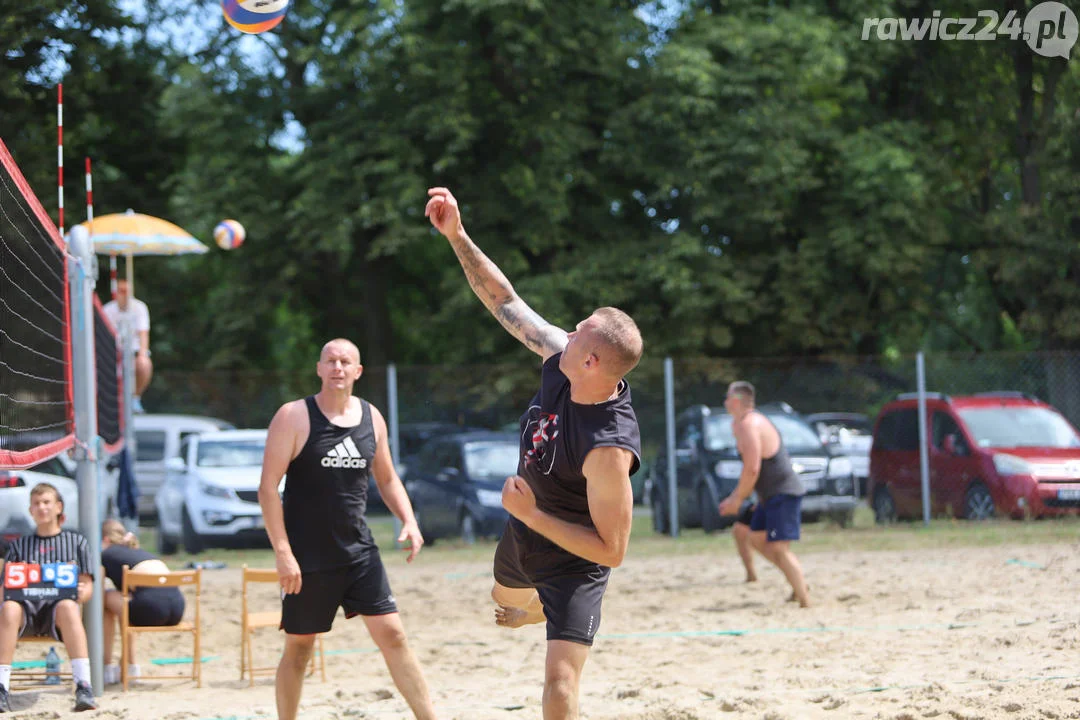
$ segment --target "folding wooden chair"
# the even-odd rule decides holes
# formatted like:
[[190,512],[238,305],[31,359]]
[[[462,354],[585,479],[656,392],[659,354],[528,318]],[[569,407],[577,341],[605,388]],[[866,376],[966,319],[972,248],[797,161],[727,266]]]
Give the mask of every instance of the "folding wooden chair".
[[[276,672],[276,666],[255,667],[253,659],[252,650],[252,640],[255,630],[268,627],[279,628],[281,620],[281,610],[252,612],[249,607],[248,583],[279,583],[279,577],[275,569],[251,569],[243,564],[242,571],[242,631],[240,661],[240,678],[249,677],[249,686],[254,686],[255,675],[270,675]],[[313,676],[317,666],[321,673],[322,681],[326,682],[325,659],[322,634],[316,637],[316,647],[312,654],[307,676]]]
[[[125,564],[123,571],[121,592],[124,600],[124,606],[121,618],[121,682],[123,690],[127,691],[129,682],[128,671],[130,660],[130,641],[137,633],[158,632],[189,633],[193,635],[192,675],[153,675],[146,679],[193,679],[201,689],[200,621],[201,587],[201,569],[154,573],[133,572]],[[176,625],[168,626],[130,626],[129,621],[129,602],[134,589],[140,587],[183,587],[194,586],[194,623],[182,621]]]

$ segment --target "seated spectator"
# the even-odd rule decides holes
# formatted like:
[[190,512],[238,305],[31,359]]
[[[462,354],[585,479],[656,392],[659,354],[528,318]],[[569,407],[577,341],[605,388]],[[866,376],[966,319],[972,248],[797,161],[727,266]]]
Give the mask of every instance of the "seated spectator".
[[[164,562],[152,554],[139,548],[138,539],[119,520],[111,519],[103,523],[101,559],[105,574],[118,589],[107,590],[104,597],[104,683],[109,684],[119,683],[120,679],[120,665],[113,662],[113,642],[123,610],[122,584],[123,568],[126,564],[132,572],[161,573],[170,571]],[[134,590],[129,603],[129,623],[134,626],[170,626],[178,624],[183,617],[185,602],[182,592],[176,587],[157,588],[142,587]],[[129,645],[129,677],[139,677],[141,668],[134,662],[133,639]]]
[[88,601],[93,591],[93,576],[88,542],[80,533],[60,528],[64,520],[64,503],[59,491],[49,483],[40,483],[32,489],[30,511],[36,525],[36,533],[12,540],[5,556],[5,563],[18,562],[40,564],[67,563],[79,566],[77,600],[5,600],[0,607],[0,712],[11,712],[9,692],[12,664],[18,639],[22,637],[51,637],[64,643],[70,660],[75,687],[75,712],[96,709],[97,705],[91,682],[87,637],[82,621],[80,605]]

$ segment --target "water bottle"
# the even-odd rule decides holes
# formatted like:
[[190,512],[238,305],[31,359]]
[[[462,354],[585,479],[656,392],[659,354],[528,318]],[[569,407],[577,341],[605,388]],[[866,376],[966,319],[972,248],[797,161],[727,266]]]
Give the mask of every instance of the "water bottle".
[[46,657],[46,677],[45,684],[50,685],[60,684],[60,667],[61,661],[59,656],[55,651],[55,647],[51,647]]

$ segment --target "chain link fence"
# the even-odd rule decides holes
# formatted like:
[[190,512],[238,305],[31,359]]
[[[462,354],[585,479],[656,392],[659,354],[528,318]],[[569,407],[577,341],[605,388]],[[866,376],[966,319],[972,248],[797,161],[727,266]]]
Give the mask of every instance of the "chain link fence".
[[[916,359],[913,354],[888,357],[674,359],[673,402],[676,416],[695,404],[722,408],[727,385],[734,380],[749,380],[756,386],[759,404],[784,402],[801,415],[832,412],[864,414],[871,423],[885,404],[916,389]],[[399,426],[406,432],[410,425],[435,422],[467,427],[513,429],[537,388],[540,363],[461,366],[400,366],[395,369]],[[194,372],[165,371],[158,373],[143,399],[148,412],[208,415],[225,419],[240,427],[266,427],[276,409],[284,402],[318,391],[319,382],[314,373]],[[956,396],[997,391],[1023,392],[1054,405],[1075,427],[1080,425],[1080,353],[926,354],[926,390]],[[634,478],[635,496],[640,502],[642,485],[666,442],[664,359],[647,357],[629,377],[641,429],[644,467]],[[944,473],[930,470],[936,490],[955,485],[946,502],[934,501],[934,512],[955,512],[964,499],[964,489],[976,479],[975,471]],[[366,366],[355,391],[389,414],[388,372],[386,367]],[[931,452],[944,452],[943,427],[928,426]],[[904,498],[896,498],[901,514],[921,515],[921,511],[905,513]],[[1014,503],[998,512],[1016,510]],[[858,488],[867,491],[865,479]]]

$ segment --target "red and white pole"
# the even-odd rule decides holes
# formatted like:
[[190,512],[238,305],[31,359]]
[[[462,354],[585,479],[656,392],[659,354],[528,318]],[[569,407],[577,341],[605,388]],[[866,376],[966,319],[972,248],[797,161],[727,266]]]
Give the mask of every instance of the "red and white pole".
[[57,87],[57,119],[58,141],[58,226],[61,239],[64,235],[64,192],[63,169],[63,122],[62,99],[62,82]]

